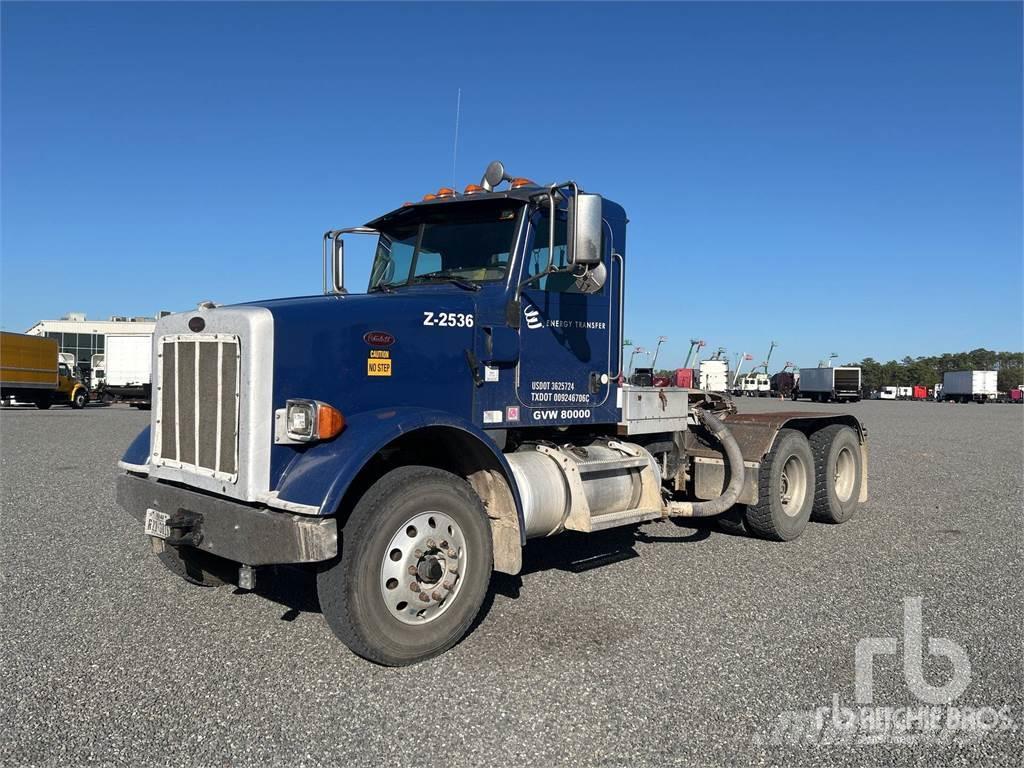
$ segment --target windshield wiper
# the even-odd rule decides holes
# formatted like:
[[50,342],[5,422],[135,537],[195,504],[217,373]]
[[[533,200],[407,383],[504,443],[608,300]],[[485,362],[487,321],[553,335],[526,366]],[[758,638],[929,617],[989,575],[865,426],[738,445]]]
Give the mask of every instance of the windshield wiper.
[[371,288],[370,288],[368,292],[379,291],[389,294],[393,293],[394,291],[393,287],[386,283],[379,283]]
[[482,288],[478,284],[447,273],[443,271],[439,271],[415,276],[413,279],[417,281],[431,280],[435,280],[439,279],[456,285],[466,290],[474,291],[478,291]]

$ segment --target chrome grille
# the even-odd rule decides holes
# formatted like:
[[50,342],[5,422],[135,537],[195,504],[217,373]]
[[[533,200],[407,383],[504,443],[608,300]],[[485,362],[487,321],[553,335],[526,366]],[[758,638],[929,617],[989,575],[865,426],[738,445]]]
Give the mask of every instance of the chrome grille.
[[154,451],[154,461],[162,465],[176,467],[234,482],[238,475],[240,349],[239,336],[224,334],[163,336],[160,340],[158,354],[158,382],[155,446],[159,446],[159,455]]

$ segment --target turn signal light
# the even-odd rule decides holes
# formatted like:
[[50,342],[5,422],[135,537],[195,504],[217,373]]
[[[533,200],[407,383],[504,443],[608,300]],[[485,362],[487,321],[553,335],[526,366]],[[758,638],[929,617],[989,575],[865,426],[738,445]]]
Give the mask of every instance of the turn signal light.
[[339,434],[345,427],[345,421],[341,412],[332,406],[322,403],[318,403],[317,433],[320,440],[327,440],[332,438]]
[[525,178],[521,177],[517,177],[512,180],[510,184],[511,189],[516,189],[524,187],[531,187],[536,185],[532,180]]
[[456,194],[453,188],[443,187],[438,190],[436,197],[440,199],[443,198],[455,197]]
[[465,187],[464,192],[465,195],[470,195],[484,192],[485,191],[482,186],[474,184],[470,184]]
[[437,195],[436,195],[432,193],[427,193],[429,194],[424,195],[422,199],[422,201],[429,201],[437,199]]

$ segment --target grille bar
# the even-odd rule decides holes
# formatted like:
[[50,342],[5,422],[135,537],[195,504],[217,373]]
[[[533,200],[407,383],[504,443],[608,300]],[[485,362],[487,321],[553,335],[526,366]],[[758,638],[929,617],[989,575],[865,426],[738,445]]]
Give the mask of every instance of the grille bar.
[[226,334],[162,336],[159,343],[158,360],[158,383],[155,446],[159,446],[162,455],[154,454],[154,462],[235,483],[238,476],[240,349],[239,337]]

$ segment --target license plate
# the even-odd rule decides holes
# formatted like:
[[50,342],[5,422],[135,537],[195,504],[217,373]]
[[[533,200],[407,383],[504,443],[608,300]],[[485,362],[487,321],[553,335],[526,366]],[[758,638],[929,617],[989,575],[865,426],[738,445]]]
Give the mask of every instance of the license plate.
[[151,508],[146,510],[144,529],[146,535],[157,537],[163,539],[169,538],[170,530],[166,524],[170,514],[163,513],[157,510]]

